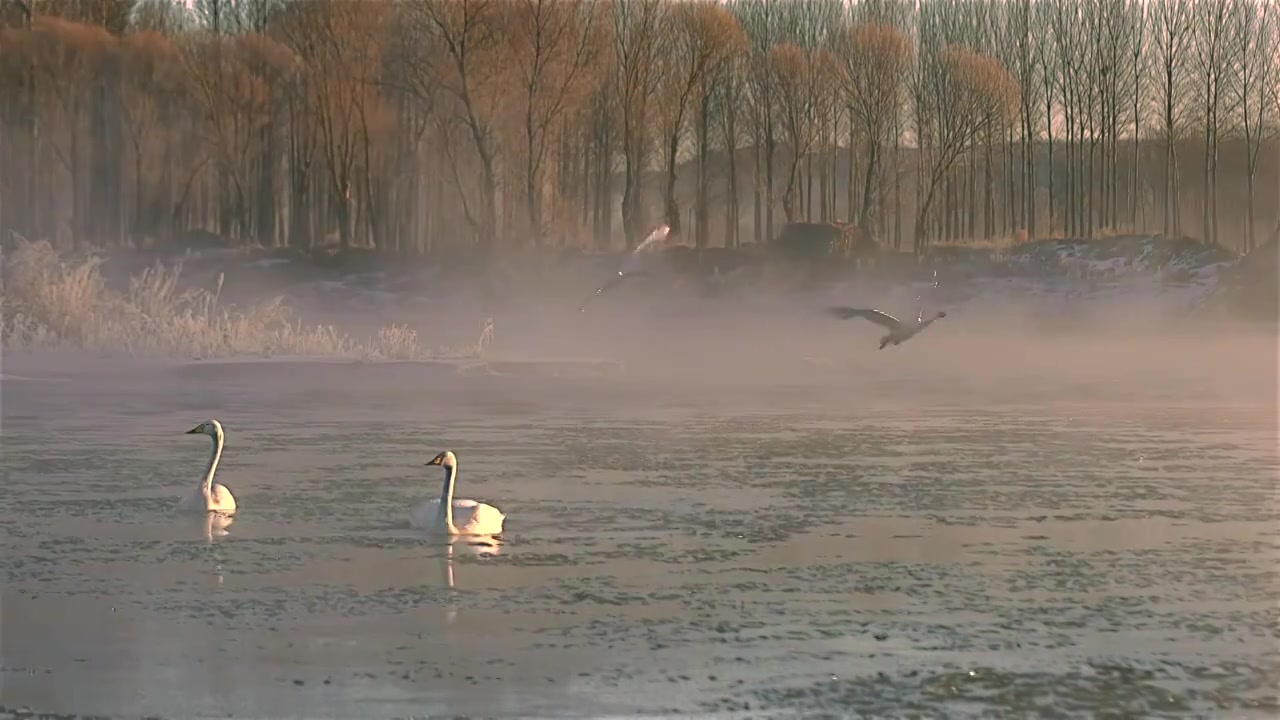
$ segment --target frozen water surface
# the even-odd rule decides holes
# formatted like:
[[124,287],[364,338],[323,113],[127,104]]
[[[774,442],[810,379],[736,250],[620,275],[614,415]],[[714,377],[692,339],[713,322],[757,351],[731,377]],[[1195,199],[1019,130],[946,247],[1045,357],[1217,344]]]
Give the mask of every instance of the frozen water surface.
[[[6,710],[114,715],[291,717],[711,715],[829,716],[1275,716],[1278,706],[1275,354],[1193,340],[1124,365],[1126,351],[1045,341],[1002,352],[941,325],[893,355],[874,351],[875,333],[844,333],[840,351],[817,351],[798,372],[715,373],[631,363],[622,375],[570,377],[467,373],[415,364],[243,363],[68,365],[11,353],[5,358],[0,494],[2,702]],[[443,448],[460,456],[459,496],[491,502],[509,514],[504,541],[497,549],[435,543],[406,528],[406,510],[440,487],[422,463]],[[233,489],[242,509],[225,529],[172,515],[173,502],[199,477],[208,441],[181,434],[210,415],[225,422],[229,440],[218,479]],[[744,354],[705,362],[743,365]]]

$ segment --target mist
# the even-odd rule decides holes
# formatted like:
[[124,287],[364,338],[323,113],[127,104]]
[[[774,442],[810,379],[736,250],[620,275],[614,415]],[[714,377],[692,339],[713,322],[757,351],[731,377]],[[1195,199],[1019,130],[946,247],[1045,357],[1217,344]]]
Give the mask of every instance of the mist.
[[[1278,286],[1280,18],[1274,1],[1081,3],[603,2],[21,0],[0,7],[0,716],[671,717],[1174,715],[1278,716],[1275,542],[1280,455]],[[836,305],[878,310],[907,322],[947,313],[902,343],[878,349],[886,327],[830,312]],[[500,533],[461,533],[442,509],[474,513],[481,503],[503,515]],[[448,450],[454,468],[426,465]]]

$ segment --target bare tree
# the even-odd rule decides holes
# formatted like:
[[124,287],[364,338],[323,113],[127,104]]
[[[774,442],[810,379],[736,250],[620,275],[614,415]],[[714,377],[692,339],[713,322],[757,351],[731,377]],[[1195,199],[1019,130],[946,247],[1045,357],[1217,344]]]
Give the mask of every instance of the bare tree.
[[402,99],[400,124],[403,146],[398,160],[399,171],[407,186],[399,188],[402,226],[399,233],[408,240],[400,243],[428,253],[432,247],[435,214],[444,209],[431,202],[423,202],[424,191],[439,193],[447,182],[438,169],[441,153],[435,147],[428,158],[424,151],[433,141],[438,142],[440,133],[430,134],[429,129],[441,127],[441,106],[447,102],[438,79],[448,71],[445,64],[449,62],[432,24],[424,20],[419,9],[411,5],[399,5],[387,41],[383,79],[384,86]]
[[791,151],[791,162],[782,199],[783,210],[788,222],[797,222],[796,193],[799,164],[808,152],[815,138],[813,84],[826,81],[831,63],[826,54],[810,53],[793,44],[782,44],[770,51],[769,61],[779,102],[779,114],[786,139]]
[[289,44],[308,67],[308,105],[318,138],[338,227],[341,246],[344,250],[352,246],[357,228],[357,201],[360,195],[358,168],[367,133],[368,105],[377,101],[374,94],[387,6],[365,6],[336,0],[318,0],[295,7],[284,25]]
[[1091,173],[1095,187],[1094,195],[1098,206],[1094,221],[1097,226],[1114,229],[1118,223],[1117,207],[1118,203],[1117,185],[1118,143],[1122,105],[1120,97],[1123,79],[1122,67],[1131,29],[1126,0],[1103,0],[1099,9],[1098,31],[1094,36],[1094,64],[1098,119],[1095,125],[1099,140],[1096,176]]
[[[32,33],[36,16],[31,0],[16,0],[9,7],[9,17],[5,18],[5,27],[0,27],[0,77],[6,90],[4,108],[10,117],[17,116],[20,129],[13,134],[4,133],[5,139],[0,141],[0,149],[10,161],[6,166],[26,179],[15,182],[21,186],[22,208],[9,214],[4,199],[0,196],[0,236],[6,227],[22,229],[28,236],[36,236],[40,228],[41,214],[38,208],[38,184],[42,175],[38,147],[40,143],[39,106],[36,64]],[[0,195],[5,195],[4,173],[0,171]],[[10,150],[9,144],[24,151],[19,162],[19,153]]]
[[132,229],[134,235],[142,235],[158,230],[146,215],[146,173],[148,153],[154,146],[155,133],[167,131],[160,125],[163,118],[164,105],[174,103],[182,89],[182,78],[177,46],[167,37],[153,30],[128,33],[121,41],[123,102],[121,106],[126,134],[133,153],[134,207]]
[[[70,231],[77,242],[85,239],[88,228],[86,221],[85,178],[88,156],[92,149],[84,141],[84,127],[100,65],[115,48],[114,41],[103,29],[41,15],[32,23],[30,51],[39,89],[48,102],[45,107],[57,108],[57,116],[49,118],[41,125],[62,130],[58,134],[49,133],[50,147],[67,173],[70,186]],[[62,135],[61,143],[56,136]]]
[[548,155],[548,137],[565,114],[589,97],[600,78],[593,70],[602,61],[605,21],[601,6],[587,0],[521,0],[502,5],[505,42],[513,63],[518,70],[522,110],[521,149],[526,210],[535,243],[540,243],[545,233],[543,217],[543,171]]
[[732,57],[712,84],[713,92],[713,107],[717,116],[720,141],[726,157],[724,169],[726,187],[725,206],[725,226],[724,247],[737,248],[740,240],[740,192],[738,180],[738,155],[744,129],[739,120],[746,93],[745,86],[746,48]]
[[774,211],[775,167],[778,138],[778,95],[769,58],[770,50],[782,39],[784,26],[784,6],[771,0],[743,0],[732,6],[747,34],[749,49],[743,58],[744,90],[750,140],[754,150],[753,197],[753,240],[757,244],[767,242],[774,229]]
[[[486,255],[493,251],[498,231],[498,198],[497,137],[493,125],[504,90],[500,82],[504,75],[499,48],[501,29],[494,0],[414,0],[409,18],[420,27],[420,34],[431,34],[440,47],[444,61],[439,64],[438,81],[455,102],[455,120],[466,128],[480,162],[479,207],[473,210],[462,195],[464,212],[479,240],[482,250]],[[453,148],[446,147],[455,161],[454,174],[459,173]]]
[[581,116],[588,127],[587,132],[591,141],[592,159],[592,171],[594,182],[592,197],[595,212],[591,222],[596,248],[607,249],[611,243],[611,232],[613,224],[613,184],[616,132],[618,125],[619,105],[615,100],[614,75],[607,64],[603,70],[603,77],[590,101]]
[[1023,227],[1032,237],[1036,231],[1036,166],[1035,162],[1038,137],[1037,126],[1041,112],[1042,86],[1039,80],[1041,58],[1034,48],[1041,43],[1036,36],[1036,21],[1031,0],[1017,0],[1007,5],[1002,29],[1004,39],[1000,44],[1006,51],[1006,63],[1018,84],[1019,92],[1019,130],[1020,134],[1019,203],[1010,202],[1012,222],[1015,227]]
[[1219,140],[1222,123],[1223,103],[1229,99],[1227,84],[1231,58],[1228,34],[1231,30],[1229,7],[1232,0],[1201,0],[1195,4],[1194,18],[1195,36],[1192,42],[1196,82],[1200,89],[1204,155],[1202,220],[1204,241],[1218,243],[1218,170]]
[[1032,23],[1035,31],[1042,40],[1034,44],[1036,61],[1039,71],[1037,75],[1040,84],[1047,157],[1046,189],[1047,203],[1047,230],[1050,235],[1055,234],[1057,217],[1056,208],[1057,186],[1055,182],[1056,173],[1055,156],[1055,109],[1061,101],[1058,92],[1062,68],[1052,42],[1048,42],[1046,36],[1051,36],[1053,28],[1052,5],[1046,0],[1038,0],[1032,8]]
[[641,181],[650,141],[648,126],[652,111],[649,102],[660,86],[662,77],[659,59],[660,33],[667,6],[659,0],[615,0],[612,8],[615,87],[621,111],[624,166],[624,182],[621,206],[624,230],[628,249],[639,243],[642,223],[640,201]]
[[1268,121],[1268,108],[1274,103],[1280,81],[1280,63],[1276,56],[1276,48],[1280,41],[1276,4],[1268,0],[1237,0],[1232,3],[1231,33],[1234,37],[1231,88],[1239,115],[1236,121],[1245,141],[1247,190],[1246,201],[1244,251],[1249,252],[1256,244],[1255,188],[1260,152],[1265,142],[1277,136],[1276,117]]
[[666,67],[664,74],[666,92],[663,97],[661,117],[666,143],[665,152],[666,170],[664,200],[665,204],[665,220],[673,235],[681,232],[680,210],[675,196],[676,170],[681,137],[692,104],[706,97],[706,84],[732,55],[745,45],[745,36],[735,17],[720,5],[706,2],[692,2],[675,5],[668,13],[664,33],[668,40],[660,56]]
[[191,7],[166,0],[138,0],[132,4],[130,15],[131,31],[148,31],[163,34],[170,38],[193,23],[195,15]]
[[992,58],[958,47],[945,49],[939,56],[937,67],[916,76],[924,88],[915,94],[918,101],[927,105],[916,112],[923,125],[917,132],[922,138],[922,152],[925,156],[924,196],[918,207],[916,253],[922,252],[926,239],[923,230],[939,186],[957,160],[994,126],[1010,117],[1017,104],[1017,86],[1007,70]]
[[1130,227],[1137,229],[1139,221],[1139,178],[1142,172],[1141,139],[1142,108],[1149,93],[1150,80],[1147,76],[1150,65],[1150,58],[1145,52],[1149,35],[1149,14],[1146,2],[1135,2],[1130,5],[1132,21],[1129,50],[1131,71],[1132,139],[1133,146],[1132,157],[1130,199]]
[[956,0],[847,2],[594,0],[195,0],[11,0],[0,7],[0,230],[93,243],[129,235],[167,242],[168,231],[200,227],[239,240],[273,244],[286,227],[288,242],[304,247],[335,233],[344,244],[433,252],[455,237],[491,250],[501,242],[545,246],[582,240],[589,227],[600,250],[609,246],[620,196],[628,242],[662,217],[704,247],[713,233],[731,247],[739,240],[741,173],[753,174],[755,239],[766,242],[782,209],[790,220],[847,218],[868,234],[916,235],[918,250],[931,241],[1026,233],[1088,233],[1124,225],[1182,234],[1186,213],[1199,212],[1196,235],[1251,249],[1275,222],[1276,167],[1280,160],[1280,64],[1276,0],[1012,0],[1002,3]]
[[1065,168],[1064,229],[1069,234],[1087,233],[1085,220],[1092,211],[1090,199],[1085,195],[1082,152],[1087,134],[1085,130],[1086,121],[1092,118],[1091,107],[1093,99],[1095,75],[1090,70],[1095,57],[1091,50],[1092,29],[1085,24],[1096,22],[1091,11],[1086,10],[1073,0],[1054,0],[1052,36],[1059,52],[1057,56],[1059,92],[1065,135],[1064,142]]
[[1161,109],[1162,128],[1165,142],[1165,159],[1164,234],[1176,235],[1181,233],[1181,220],[1178,205],[1180,194],[1178,175],[1177,141],[1184,129],[1187,109],[1184,92],[1186,81],[1185,55],[1190,51],[1194,26],[1190,0],[1152,0],[1149,7],[1151,13],[1153,61],[1158,73],[1156,96]]
[[835,56],[838,60],[838,73],[844,98],[853,120],[865,139],[867,149],[861,202],[857,223],[863,233],[869,232],[874,193],[884,146],[890,139],[901,105],[911,60],[911,49],[908,38],[899,30],[888,25],[862,24],[849,27],[838,37]]

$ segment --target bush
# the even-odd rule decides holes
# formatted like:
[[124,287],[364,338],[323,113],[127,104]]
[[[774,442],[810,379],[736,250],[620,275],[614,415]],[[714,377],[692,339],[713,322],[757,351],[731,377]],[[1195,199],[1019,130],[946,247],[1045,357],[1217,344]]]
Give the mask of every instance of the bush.
[[70,262],[64,261],[48,242],[19,241],[3,262],[3,283],[0,287],[0,336],[6,347],[31,348],[77,347],[87,350],[125,352],[130,354],[197,358],[287,355],[390,359],[420,359],[432,356],[420,346],[415,332],[406,326],[390,325],[362,343],[328,326],[303,327],[278,297],[242,310],[218,304],[223,278],[220,274],[217,290],[177,290],[181,264],[168,268],[159,263],[131,278],[124,292],[108,287],[99,270],[101,259],[96,257]]

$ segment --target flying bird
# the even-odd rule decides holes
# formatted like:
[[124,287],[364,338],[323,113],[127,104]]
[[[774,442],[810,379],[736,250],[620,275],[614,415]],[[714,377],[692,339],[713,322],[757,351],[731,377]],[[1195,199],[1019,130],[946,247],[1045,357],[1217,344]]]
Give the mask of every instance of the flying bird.
[[659,252],[670,235],[670,227],[664,224],[658,226],[630,253],[625,257],[622,267],[608,280],[594,291],[580,306],[578,310],[581,313],[585,312],[588,303],[630,278],[640,275],[645,275],[652,271],[650,258]]
[[882,337],[878,349],[883,349],[888,345],[899,345],[922,331],[935,321],[946,316],[946,312],[940,311],[928,319],[924,318],[923,307],[915,321],[904,322],[886,313],[873,309],[863,309],[850,307],[839,306],[829,308],[829,313],[844,320],[854,317],[860,317],[882,326],[889,330],[888,334]]

